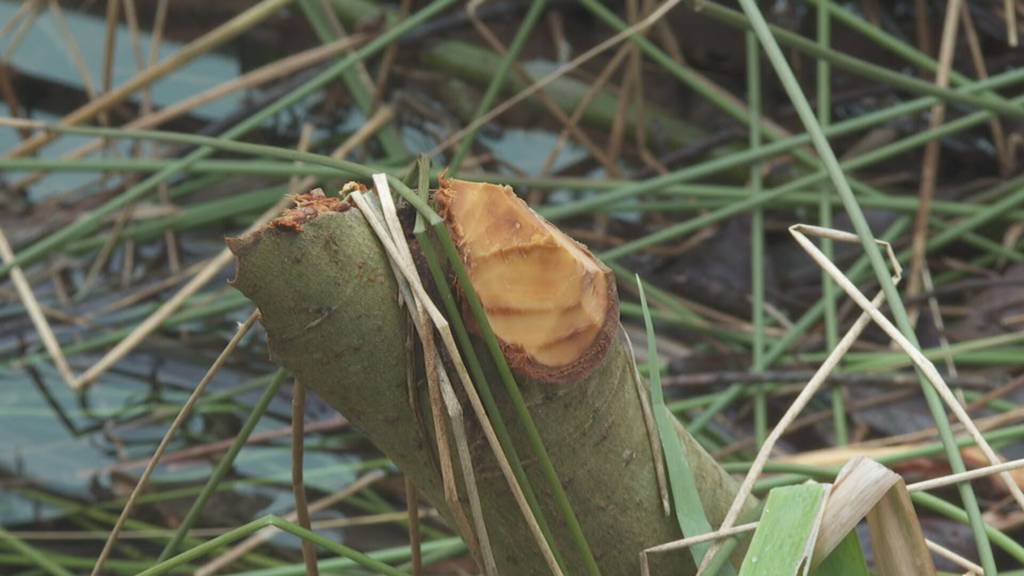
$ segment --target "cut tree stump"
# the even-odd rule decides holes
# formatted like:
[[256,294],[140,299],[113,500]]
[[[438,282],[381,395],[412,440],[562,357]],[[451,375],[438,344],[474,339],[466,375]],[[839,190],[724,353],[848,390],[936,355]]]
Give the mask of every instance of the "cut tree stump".
[[[407,384],[407,310],[400,306],[397,286],[384,251],[361,213],[334,197],[315,202],[307,196],[305,206],[246,236],[227,240],[239,263],[233,285],[259,306],[273,359],[345,416],[412,480],[421,493],[450,521],[452,516],[443,496],[425,385],[420,374],[413,400]],[[632,372],[632,353],[616,323],[605,352],[584,378],[556,384],[541,382],[517,375],[520,387],[603,576],[633,576],[639,573],[639,554],[643,549],[682,538],[675,519],[664,514],[649,441]],[[500,573],[509,576],[550,574],[475,419],[467,418],[468,434],[486,524]],[[573,545],[506,395],[495,387],[498,404],[570,574],[584,574],[583,563]],[[679,434],[711,526],[719,526],[739,485],[682,429]],[[652,574],[692,574],[695,570],[688,552],[683,551],[653,558]],[[737,566],[742,559],[742,545],[733,556]]]

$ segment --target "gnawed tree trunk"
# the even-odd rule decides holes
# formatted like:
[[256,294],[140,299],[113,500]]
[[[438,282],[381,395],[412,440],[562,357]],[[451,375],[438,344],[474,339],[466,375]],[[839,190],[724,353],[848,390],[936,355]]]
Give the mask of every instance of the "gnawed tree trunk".
[[[399,305],[398,289],[385,253],[361,213],[338,202],[325,211],[308,210],[287,226],[271,226],[228,242],[239,263],[234,285],[258,306],[269,337],[271,357],[348,418],[407,475],[445,518],[452,519],[443,496],[425,384],[417,385],[412,400],[407,383],[407,311]],[[676,519],[663,513],[650,446],[632,373],[631,352],[617,329],[601,362],[584,379],[558,384],[536,382],[519,375],[518,382],[573,508],[604,576],[638,575],[640,552],[645,548],[681,538]],[[487,528],[498,567],[503,576],[542,575],[550,573],[474,420],[467,415],[472,454]],[[570,574],[585,573],[579,558],[507,398],[496,389],[497,400]],[[720,524],[738,485],[684,430],[679,433],[711,526]],[[688,552],[660,556],[652,565],[655,574],[689,574],[695,571]]]

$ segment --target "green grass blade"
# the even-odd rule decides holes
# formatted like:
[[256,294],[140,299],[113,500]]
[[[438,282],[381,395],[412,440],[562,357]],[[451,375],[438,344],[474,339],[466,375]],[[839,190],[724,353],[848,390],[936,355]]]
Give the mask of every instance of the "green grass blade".
[[823,510],[827,492],[824,485],[816,483],[807,483],[802,485],[777,488],[771,491],[765,503],[760,521],[740,570],[739,576],[796,576],[803,573],[801,568],[811,560],[810,556]]
[[[434,16],[455,2],[455,0],[434,0],[433,2],[341,60],[311,80],[227,131],[218,140],[234,140],[260,126],[279,112],[297,103],[326,85],[355,64],[384,49],[404,33]],[[14,260],[0,267],[0,277],[6,276],[12,267],[25,265],[26,261],[40,258],[71,240],[79,238],[97,229],[105,217],[156,190],[157,186],[182,169],[210,155],[214,150],[204,146],[175,162],[80,218],[73,224],[38,241],[20,252]]]
[[813,57],[826,60],[836,67],[876,82],[882,83],[914,94],[935,96],[950,104],[959,104],[993,112],[1011,118],[1024,118],[1024,109],[1008,101],[974,94],[966,94],[938,86],[933,83],[856,58],[847,54],[824,49],[815,42],[778,26],[770,25],[762,17],[759,22],[748,10],[747,3],[740,1],[746,16],[721,4],[709,2],[701,8],[704,13],[729,25],[744,28],[752,28],[761,36],[760,30],[773,36],[773,43],[777,46],[781,42]]
[[283,369],[279,369],[252,410],[246,422],[236,436],[230,447],[221,459],[211,474],[210,478],[177,529],[173,538],[168,542],[156,561],[161,563],[174,553],[202,512],[209,498],[214,492],[220,482],[231,469],[235,459],[276,394],[287,374]]
[[[564,573],[566,565],[552,534],[548,523],[527,475],[503,417],[497,406],[493,393],[470,337],[458,306],[449,284],[422,214],[417,214],[414,232],[444,306],[446,315],[453,329],[466,363],[502,448],[508,460],[514,476],[521,489],[550,549]],[[421,197],[426,200],[429,187],[429,158],[420,157],[419,188]]]
[[[765,303],[764,254],[765,250],[764,211],[762,205],[753,209],[751,220],[751,288],[753,337],[752,356],[752,371],[756,372],[763,371],[763,359],[765,348]],[[756,37],[749,32],[745,34],[746,49],[749,120],[749,148],[755,150],[762,145],[761,112],[762,108],[760,57]],[[767,436],[767,397],[764,386],[758,386],[754,396],[754,425],[756,446],[761,447]],[[762,164],[755,163],[750,166],[750,194],[755,197],[762,192]]]
[[811,576],[871,576],[871,571],[868,569],[857,531],[850,532],[830,554],[812,571]]
[[[760,10],[754,0],[740,0],[741,6],[764,49],[808,133],[843,204],[870,262],[901,332],[916,346],[917,342],[913,328],[880,250],[848,182],[805,97],[799,84]],[[982,565],[987,573],[996,574],[996,569],[992,549],[984,530],[984,524],[976,497],[971,486],[965,483],[959,485],[960,496],[969,515]],[[947,457],[955,474],[966,469],[961,454],[956,448],[954,439],[944,407],[936,391],[921,378],[921,383],[928,405],[947,451]]]
[[[341,73],[341,78],[351,98],[367,118],[373,113],[373,95],[370,90],[372,86],[366,86],[364,78],[368,78],[359,67],[353,66]],[[311,26],[322,43],[326,44],[340,39],[333,27],[328,25],[330,17],[323,12],[322,8],[326,8],[325,3],[314,0],[299,0],[299,6]],[[390,122],[378,132],[377,137],[388,158],[399,159],[409,158],[409,154],[395,125]]]
[[[648,369],[652,409],[658,434],[663,448],[675,515],[681,531],[685,537],[692,537],[711,532],[711,526],[707,519],[693,473],[685,456],[678,436],[672,422],[674,417],[666,407],[660,377],[654,327],[647,303],[643,284],[638,274],[636,280],[644,316],[648,348]],[[710,546],[710,542],[689,547],[696,565],[700,565]],[[722,568],[729,574],[735,574],[730,564]]]
[[[421,545],[424,555],[424,565],[428,565],[428,559],[444,559],[466,551],[465,543],[458,536],[426,542]],[[235,572],[232,576],[305,576],[307,572],[304,563],[297,563],[279,567]],[[366,554],[370,558],[384,562],[394,563],[408,559],[411,554],[408,545],[404,545],[370,552]],[[354,560],[343,558],[325,559],[318,561],[318,568],[325,574],[343,574],[345,570],[350,570],[358,565]]]
[[253,534],[265,527],[272,526],[305,540],[313,543],[378,573],[390,576],[408,576],[407,574],[352,548],[340,544],[277,516],[270,515],[250,522],[171,558],[163,559],[147,570],[141,572],[138,576],[156,576],[226,545]]
[[[546,0],[532,0],[529,8],[521,21],[518,29],[504,56],[495,70],[486,90],[472,118],[473,123],[490,110],[501,91],[511,67],[520,53],[531,32],[542,14],[546,4]],[[456,175],[466,155],[470,151],[479,129],[474,129],[467,133],[461,140],[449,164],[449,169],[452,176]]]
[[45,573],[54,576],[72,576],[72,573],[54,561],[45,553],[26,543],[1,527],[0,528],[0,543],[4,543],[22,556],[30,560],[41,570]]
[[439,217],[432,227],[454,272],[479,329],[519,419],[538,464],[550,488],[557,507],[562,514],[563,520],[590,576],[600,576],[600,570],[555,469],[519,388],[492,329],[481,302],[468,276],[445,224]]
[[[824,327],[826,350],[833,350],[838,342],[838,319],[836,303],[836,287],[823,270],[821,274],[822,295],[825,301],[824,316]],[[818,120],[824,131],[831,123],[831,71],[829,63],[820,58],[817,62],[816,85],[816,99]],[[848,444],[848,433],[842,387],[833,387],[831,398],[836,444],[841,446]],[[824,48],[829,48],[831,43],[831,3],[826,2],[818,5],[816,17],[818,44]],[[818,218],[819,225],[824,228],[833,228],[833,217],[831,200],[831,190],[826,186],[822,186],[819,195]],[[820,243],[822,251],[829,260],[834,260],[834,245],[831,239],[823,238]]]

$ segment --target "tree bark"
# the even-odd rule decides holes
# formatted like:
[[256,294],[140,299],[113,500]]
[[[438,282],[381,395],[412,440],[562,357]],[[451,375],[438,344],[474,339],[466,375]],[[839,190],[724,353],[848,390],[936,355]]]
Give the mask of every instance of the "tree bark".
[[[382,248],[358,209],[318,213],[298,225],[272,226],[227,242],[239,261],[234,285],[259,307],[269,340],[271,357],[351,421],[414,482],[417,488],[447,519],[452,517],[443,497],[425,385],[417,385],[412,399],[407,384],[407,311],[399,305],[397,286]],[[573,508],[604,576],[639,575],[639,554],[645,548],[682,538],[674,517],[663,514],[649,441],[632,375],[632,352],[618,334],[600,365],[583,380],[560,385],[517,379]],[[485,520],[500,573],[509,576],[550,574],[474,419],[467,415],[467,426]],[[583,574],[582,560],[578,557],[507,398],[496,388],[496,398],[570,574]],[[739,485],[679,426],[686,458],[692,467],[711,526],[720,524]],[[652,565],[654,574],[692,574],[695,570],[688,552],[660,555]]]

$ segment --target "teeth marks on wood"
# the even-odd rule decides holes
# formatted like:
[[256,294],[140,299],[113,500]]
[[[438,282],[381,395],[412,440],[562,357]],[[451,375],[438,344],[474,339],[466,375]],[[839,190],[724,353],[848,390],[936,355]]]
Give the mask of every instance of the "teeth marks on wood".
[[440,188],[435,197],[491,324],[513,369],[531,378],[552,383],[570,382],[585,377],[603,360],[618,320],[618,300],[612,273],[581,244],[573,240],[535,213],[507,186],[442,178]]

